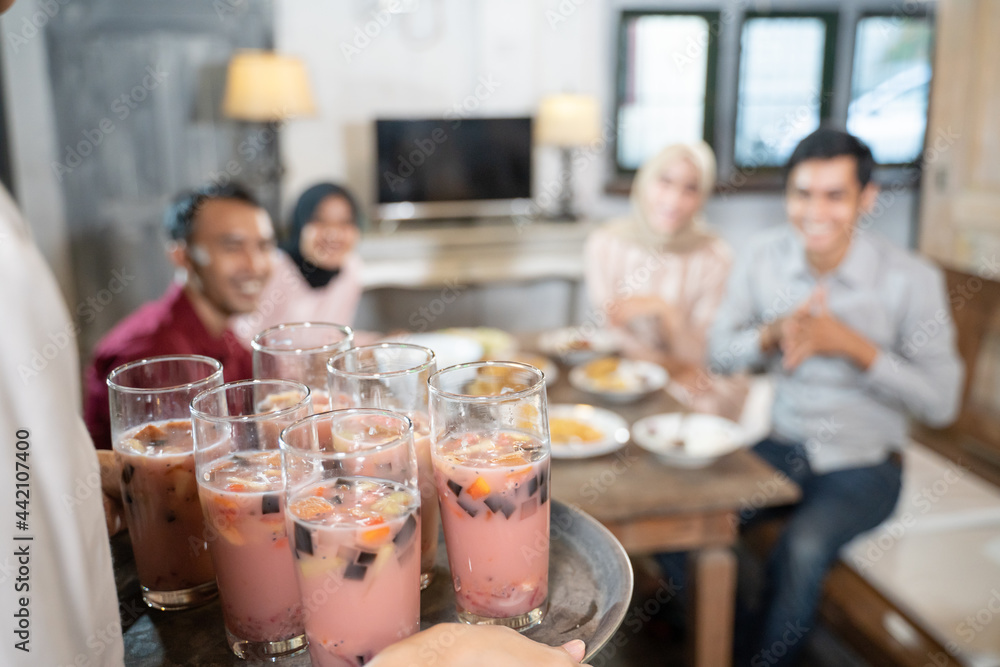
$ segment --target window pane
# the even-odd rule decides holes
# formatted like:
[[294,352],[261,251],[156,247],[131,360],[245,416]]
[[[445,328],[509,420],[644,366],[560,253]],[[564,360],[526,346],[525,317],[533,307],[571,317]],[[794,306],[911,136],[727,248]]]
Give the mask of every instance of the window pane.
[[744,23],[742,34],[735,150],[735,164],[742,166],[782,166],[799,141],[819,126],[826,25],[820,18],[790,18],[751,18]]
[[622,169],[635,169],[664,146],[680,141],[688,142],[702,139],[704,135],[705,102],[709,37],[709,22],[701,16],[648,15],[627,20],[625,27],[625,57],[624,87],[618,110],[618,163]]
[[877,162],[884,164],[906,163],[915,160],[922,150],[926,126],[929,84],[931,77],[931,26],[927,18],[871,17],[858,21],[852,85],[852,98],[848,108],[847,129],[869,144]]

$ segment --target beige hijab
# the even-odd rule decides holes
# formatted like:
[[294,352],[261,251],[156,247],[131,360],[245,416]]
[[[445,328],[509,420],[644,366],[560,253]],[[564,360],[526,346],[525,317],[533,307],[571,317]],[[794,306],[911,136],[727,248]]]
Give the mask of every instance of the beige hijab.
[[699,173],[699,190],[704,200],[708,199],[714,188],[716,176],[716,161],[712,149],[704,141],[691,144],[678,143],[669,146],[645,162],[637,172],[631,190],[631,216],[612,222],[611,229],[617,236],[662,252],[687,252],[718,238],[713,233],[707,230],[701,210],[696,214],[688,225],[672,233],[664,233],[656,230],[649,224],[643,203],[647,189],[667,165],[681,159],[687,160],[695,166]]

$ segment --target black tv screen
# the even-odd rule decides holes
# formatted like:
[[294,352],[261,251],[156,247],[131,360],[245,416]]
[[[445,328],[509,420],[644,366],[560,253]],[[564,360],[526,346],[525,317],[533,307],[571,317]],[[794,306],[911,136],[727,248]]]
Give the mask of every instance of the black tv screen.
[[472,119],[376,120],[378,183],[378,204],[405,202],[447,202],[531,198],[531,118],[478,118]]

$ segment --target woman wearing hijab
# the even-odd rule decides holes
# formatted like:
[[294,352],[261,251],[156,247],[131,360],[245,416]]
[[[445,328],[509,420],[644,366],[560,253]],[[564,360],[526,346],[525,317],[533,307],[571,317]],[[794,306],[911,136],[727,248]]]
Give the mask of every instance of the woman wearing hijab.
[[716,170],[715,155],[706,143],[671,145],[646,162],[637,172],[632,188],[630,217],[608,223],[590,236],[585,247],[586,285],[592,305],[607,315],[610,326],[618,331],[623,341],[626,356],[660,363],[671,373],[672,387],[692,408],[738,419],[748,387],[746,378],[727,378],[710,374],[705,365],[708,328],[723,297],[732,257],[726,242],[707,229],[701,211],[714,186]]
[[290,322],[318,321],[350,325],[354,318],[363,288],[361,280],[362,262],[355,249],[360,237],[358,208],[355,199],[346,189],[331,183],[320,183],[309,188],[300,197],[294,209],[288,239],[273,256],[273,273],[255,313],[238,318],[232,328],[247,344],[259,332],[278,324]]

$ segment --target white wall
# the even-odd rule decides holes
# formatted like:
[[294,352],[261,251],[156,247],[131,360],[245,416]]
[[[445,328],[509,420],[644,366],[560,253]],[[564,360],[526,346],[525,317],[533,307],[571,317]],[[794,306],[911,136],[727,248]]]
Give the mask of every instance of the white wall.
[[[610,63],[604,41],[592,39],[600,33],[603,2],[585,2],[563,22],[551,27],[544,12],[559,3],[533,0],[420,0],[414,14],[382,15],[384,27],[375,22],[376,1],[277,0],[276,48],[307,60],[320,111],[317,118],[292,122],[283,129],[283,152],[287,175],[284,190],[286,204],[311,183],[320,179],[343,179],[372,200],[373,141],[370,124],[375,117],[440,116],[457,108],[471,115],[532,115],[543,94],[566,91],[602,95]],[[556,158],[539,150],[539,184],[546,175],[545,166],[554,168],[548,178],[555,178]],[[583,178],[599,183],[591,174],[581,174],[581,191],[594,192],[595,188],[583,186]],[[344,54],[344,45],[361,50]]]
[[[599,96],[602,110],[613,108],[617,0],[417,0],[414,14],[381,15],[384,26],[377,23],[377,0],[276,0],[276,49],[306,59],[319,104],[318,117],[291,122],[284,128],[282,150],[287,171],[283,192],[286,210],[305,187],[319,180],[344,180],[368,202],[374,200],[372,120],[377,117],[440,116],[460,105],[477,115],[532,114],[544,94],[576,92]],[[785,220],[780,192],[732,195],[709,203],[708,217],[738,248],[752,231]],[[605,195],[604,185],[611,170],[611,156],[605,151],[594,156],[576,174],[577,209],[589,216],[601,218],[624,214],[628,207],[625,197]],[[915,196],[910,192],[898,197],[875,225],[899,243],[909,243],[911,222],[915,217]],[[536,197],[558,178],[558,159],[551,149],[539,148],[536,155]],[[481,85],[482,80],[492,82],[492,92]],[[344,53],[345,45],[361,51]],[[603,119],[609,129],[612,118]]]

